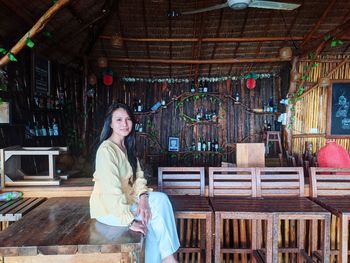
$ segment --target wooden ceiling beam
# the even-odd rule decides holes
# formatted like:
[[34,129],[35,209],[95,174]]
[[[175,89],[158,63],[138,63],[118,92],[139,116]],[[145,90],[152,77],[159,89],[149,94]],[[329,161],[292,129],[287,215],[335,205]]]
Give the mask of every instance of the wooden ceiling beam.
[[321,53],[328,43],[329,45],[333,38],[338,39],[345,39],[344,36],[346,36],[350,31],[350,18],[349,18],[342,24],[329,31],[325,34],[323,35],[327,35],[332,36],[327,40],[325,40],[323,36],[319,38],[320,39],[314,41],[309,45],[304,47],[300,52],[300,57],[302,57],[306,56],[311,53],[314,53],[316,57]]
[[[217,38],[220,32],[222,24],[222,21],[224,9],[221,9],[220,12],[219,21],[215,36],[217,37],[215,38]],[[215,42],[214,45],[211,56],[211,59],[215,59],[214,58],[216,51],[217,46],[217,42]],[[210,63],[209,67],[208,76],[209,77],[211,76],[211,72],[212,66]]]
[[[145,12],[146,14],[145,0],[142,0],[142,8],[143,18],[143,22],[145,33],[146,38],[148,38],[148,28],[147,23],[146,16]],[[147,41],[146,44],[146,49],[147,57],[150,58],[150,56],[149,45]],[[148,65],[149,77],[151,78],[152,76],[151,69],[150,65]]]
[[[207,42],[250,42],[273,41],[303,41],[305,37],[299,36],[291,37],[281,36],[279,37],[243,37],[221,38],[201,38],[203,39],[197,38],[123,38],[124,43],[125,42],[169,42],[173,43],[180,42],[180,43],[187,42],[200,42],[198,41]],[[102,35],[99,37],[103,39],[109,40],[113,37],[112,36]]]
[[225,59],[220,59],[198,60],[193,60],[183,59],[185,60],[175,59],[171,60],[167,59],[158,59],[136,58],[123,58],[109,57],[108,60],[112,62],[119,62],[138,63],[142,63],[165,64],[182,64],[186,65],[195,64],[228,64],[251,63],[277,63],[291,61],[288,59],[282,59],[278,57],[266,58],[247,58]]
[[313,27],[306,36],[301,46],[305,46],[311,39],[313,35],[318,29],[323,22],[327,16],[329,12],[332,8],[336,2],[338,0],[331,0],[322,15],[318,20]]

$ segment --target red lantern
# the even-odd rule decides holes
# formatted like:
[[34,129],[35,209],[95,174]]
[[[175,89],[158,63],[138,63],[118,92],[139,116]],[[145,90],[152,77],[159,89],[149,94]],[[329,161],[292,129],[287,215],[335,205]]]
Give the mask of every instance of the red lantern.
[[249,90],[251,90],[255,88],[256,86],[256,80],[253,78],[248,78],[246,82],[246,85]]
[[103,84],[106,86],[111,86],[113,83],[113,73],[112,69],[109,68],[105,70],[103,74]]

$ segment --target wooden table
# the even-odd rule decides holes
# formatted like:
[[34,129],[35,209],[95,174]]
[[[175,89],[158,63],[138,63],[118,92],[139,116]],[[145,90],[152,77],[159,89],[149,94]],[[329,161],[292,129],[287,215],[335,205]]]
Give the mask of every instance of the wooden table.
[[[215,233],[220,233],[221,233],[221,219],[256,219],[267,220],[266,262],[278,263],[278,220],[285,219],[306,220],[319,219],[324,220],[325,224],[323,250],[324,262],[329,262],[329,239],[330,217],[330,213],[307,198],[297,197],[267,197],[260,198],[250,197],[218,196],[209,198],[215,213]],[[221,240],[219,234],[215,235],[215,262],[220,262],[221,253],[225,250],[220,247]],[[300,233],[301,232],[306,230],[302,228],[299,228]]]
[[29,213],[19,222],[14,223],[4,231],[0,233],[0,256],[3,257],[3,263],[27,263],[31,262],[46,263],[61,263],[72,262],[77,263],[81,262],[88,263],[97,262],[101,263],[118,262],[143,262],[143,243],[144,239],[142,234],[127,230],[127,227],[113,227],[102,224],[94,220],[90,219],[89,210],[89,199],[85,197],[66,198],[52,198],[47,201]]
[[0,221],[2,226],[0,226],[0,230],[7,228],[10,222],[16,221],[20,220],[23,216],[46,200],[46,198],[21,198],[19,199],[13,200],[5,202],[0,202]]
[[349,231],[350,213],[350,196],[321,196],[312,199],[316,202],[327,209],[333,214],[340,218],[340,230],[339,228],[340,236],[339,240],[340,242],[340,254],[338,258],[338,262],[344,263],[348,262],[348,257],[349,253],[348,248]]
[[[202,235],[201,236],[201,245],[197,250],[196,248],[182,247],[179,250],[179,252],[193,252],[197,251],[204,255],[201,260],[201,262],[205,260],[206,263],[212,262],[212,241],[213,237],[212,232],[212,221],[213,214],[212,209],[209,203],[209,199],[205,197],[201,196],[169,196],[175,212],[175,217],[178,219],[195,219],[204,220],[205,224],[201,225],[200,231]],[[190,242],[188,239],[186,242]]]
[[[56,177],[55,160],[55,156],[57,156],[62,152],[67,151],[67,147],[30,147],[12,146],[0,150],[1,168],[1,187],[10,186],[17,186],[40,185],[59,185],[60,180]],[[48,175],[28,175],[23,172],[21,168],[21,156],[48,156]]]

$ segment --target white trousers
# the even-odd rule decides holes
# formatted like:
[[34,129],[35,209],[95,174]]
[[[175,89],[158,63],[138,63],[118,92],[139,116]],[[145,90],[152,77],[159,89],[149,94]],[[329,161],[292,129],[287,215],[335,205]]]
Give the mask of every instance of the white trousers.
[[[160,263],[162,259],[163,259],[177,251],[180,245],[177,232],[172,206],[166,194],[159,192],[149,192],[149,203],[152,215],[151,219],[147,226],[148,230],[146,237],[145,252],[145,263]],[[97,221],[105,224],[115,226],[122,226],[119,219],[112,215],[96,218]],[[132,212],[136,212],[137,206],[135,203],[132,207]],[[141,221],[140,215],[135,218]]]

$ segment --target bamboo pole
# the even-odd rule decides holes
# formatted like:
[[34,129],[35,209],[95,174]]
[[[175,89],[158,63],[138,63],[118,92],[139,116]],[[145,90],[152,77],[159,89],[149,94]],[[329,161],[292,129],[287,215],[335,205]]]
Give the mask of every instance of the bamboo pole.
[[[70,0],[58,0],[55,4],[48,9],[45,13],[34,25],[29,31],[25,33],[21,39],[10,49],[10,52],[15,55],[17,54],[25,47],[27,38],[29,37],[32,38],[40,32],[52,18],[56,13],[70,2]],[[0,67],[2,67],[8,63],[10,61],[8,56],[6,55],[0,59]]]

